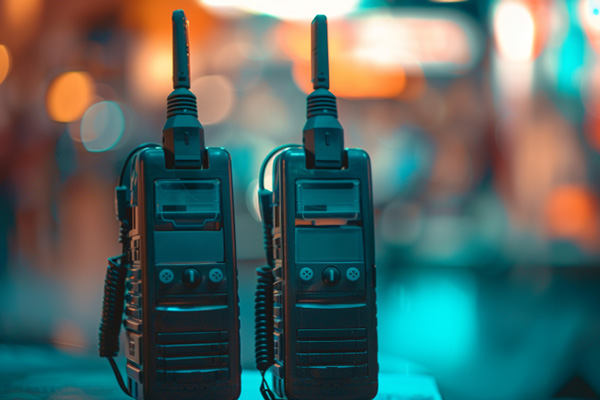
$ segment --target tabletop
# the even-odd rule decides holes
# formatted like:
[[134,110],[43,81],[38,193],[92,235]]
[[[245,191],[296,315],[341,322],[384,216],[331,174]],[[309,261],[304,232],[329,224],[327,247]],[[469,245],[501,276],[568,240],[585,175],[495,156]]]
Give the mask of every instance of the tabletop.
[[[27,400],[49,399],[54,400],[80,400],[127,399],[118,386],[107,361],[88,355],[83,355],[42,346],[19,346],[0,344],[0,400],[18,399]],[[442,400],[435,381],[431,376],[419,374],[381,373],[379,377],[379,393],[376,400]],[[239,400],[261,400],[259,391],[260,377],[258,372],[249,369],[242,372],[242,393]],[[124,359],[119,359],[120,364],[124,364]]]

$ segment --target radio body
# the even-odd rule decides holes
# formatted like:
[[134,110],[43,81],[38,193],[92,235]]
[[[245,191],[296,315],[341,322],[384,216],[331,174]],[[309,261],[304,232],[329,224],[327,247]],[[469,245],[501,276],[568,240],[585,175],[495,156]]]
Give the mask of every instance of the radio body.
[[[284,145],[273,150],[264,161],[259,175],[259,201],[264,230],[267,265],[259,268],[255,307],[256,364],[263,377],[261,393],[265,400],[274,399],[265,379],[265,372],[272,366],[274,388],[277,395],[293,400],[370,400],[376,396],[378,389],[377,337],[374,226],[370,159],[364,150],[344,148],[344,133],[338,118],[336,97],[329,91],[329,72],[326,16],[319,15],[312,21],[312,81],[314,90],[307,98],[307,120],[303,130],[303,145]],[[267,164],[273,156],[273,192],[264,187],[264,174]]]
[[239,318],[231,173],[231,161],[228,153],[222,148],[207,148],[208,168],[166,169],[164,150],[151,148],[140,151],[135,160],[131,175],[131,199],[132,227],[129,235],[131,264],[128,280],[129,294],[126,305],[124,324],[127,336],[127,373],[132,396],[140,399],[176,397],[180,399],[236,399],[240,394]]
[[[173,92],[167,97],[167,118],[163,131],[163,146],[148,144],[135,148],[125,162],[116,191],[116,208],[121,227],[122,255],[109,258],[99,339],[99,355],[107,358],[123,391],[138,400],[167,399],[237,400],[241,391],[238,288],[236,262],[231,161],[228,153],[223,148],[205,148],[204,131],[198,119],[196,97],[190,92],[188,23],[182,10],[173,11]],[[124,325],[127,338],[127,385],[123,380],[114,360],[119,352],[119,336],[124,306],[125,316]]]
[[374,237],[370,161],[367,153],[359,149],[346,149],[343,153],[343,167],[339,169],[308,168],[304,149],[292,148],[281,153],[274,162],[273,206],[274,312],[274,387],[277,394],[292,399],[370,399],[376,396],[378,371],[377,354]]

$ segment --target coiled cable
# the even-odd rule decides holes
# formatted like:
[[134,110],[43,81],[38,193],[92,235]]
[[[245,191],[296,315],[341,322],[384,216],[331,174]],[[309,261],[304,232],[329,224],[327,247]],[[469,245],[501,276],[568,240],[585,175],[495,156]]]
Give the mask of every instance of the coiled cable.
[[274,280],[273,271],[274,265],[272,228],[273,230],[272,199],[272,192],[264,188],[264,176],[267,164],[278,153],[290,148],[301,148],[301,145],[293,144],[286,144],[275,148],[268,154],[261,165],[259,173],[259,187],[258,192],[261,218],[263,225],[263,243],[266,255],[267,264],[257,268],[257,286],[255,296],[255,356],[256,366],[262,376],[260,391],[264,400],[277,400],[276,396],[270,389],[265,378],[265,373],[274,363],[274,355],[273,332],[274,325],[273,318],[273,292]]
[[127,273],[127,269],[121,265],[124,255],[108,258],[108,266],[106,272],[101,320],[99,331],[99,353],[100,357],[116,357],[119,352],[119,334],[121,326],[121,318],[124,308],[125,280]]
[[255,296],[255,355],[256,367],[263,374],[273,363],[274,358],[273,343],[273,287],[274,279],[271,267],[267,265],[263,265],[256,269],[258,281]]
[[123,265],[126,255],[124,254],[119,256],[108,258],[108,265],[106,273],[101,320],[99,331],[99,355],[108,359],[119,385],[123,392],[129,396],[131,395],[129,390],[126,386],[113,358],[117,356],[119,352],[119,336],[124,308],[125,282],[127,275],[128,268]]
[[123,254],[108,258],[108,266],[106,272],[101,319],[99,330],[99,342],[98,349],[100,357],[107,358],[119,385],[125,394],[132,396],[126,385],[114,359],[119,354],[119,337],[124,309],[127,273],[129,269],[129,259],[127,255],[129,248],[130,217],[128,213],[127,195],[128,187],[122,185],[126,172],[130,167],[130,163],[138,152],[146,148],[161,148],[157,145],[152,143],[146,143],[137,147],[130,152],[123,165],[119,178],[119,185],[116,189],[117,215],[120,222],[119,241],[122,245]]

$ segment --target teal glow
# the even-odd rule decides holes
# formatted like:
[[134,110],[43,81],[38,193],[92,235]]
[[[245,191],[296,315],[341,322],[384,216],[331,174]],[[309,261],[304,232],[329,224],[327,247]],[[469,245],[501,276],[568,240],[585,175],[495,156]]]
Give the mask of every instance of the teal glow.
[[125,126],[125,120],[124,115],[120,107],[117,103],[110,101],[102,101],[91,106],[85,113],[81,122],[81,139],[82,143],[86,149],[91,152],[102,152],[110,150],[115,147],[120,140],[123,134]]
[[580,90],[580,76],[577,72],[584,64],[585,60],[586,42],[585,35],[579,23],[577,15],[578,15],[577,9],[579,2],[565,2],[569,12],[569,29],[560,49],[558,59],[557,88],[562,94],[578,95]]
[[444,369],[456,367],[466,362],[476,349],[477,331],[477,315],[475,282],[468,273],[457,275],[432,275],[420,276],[401,286],[390,290],[391,295],[382,310],[381,327],[382,339],[382,351],[412,360],[433,369],[440,368]]

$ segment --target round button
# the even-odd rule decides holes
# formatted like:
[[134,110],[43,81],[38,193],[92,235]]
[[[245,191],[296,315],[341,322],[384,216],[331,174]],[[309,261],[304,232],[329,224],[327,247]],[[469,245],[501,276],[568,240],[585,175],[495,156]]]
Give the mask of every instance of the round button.
[[354,267],[351,267],[347,269],[346,274],[347,279],[353,282],[357,281],[360,277],[360,271],[359,269]]
[[309,281],[313,278],[314,274],[312,269],[308,267],[304,267],[300,270],[299,274],[300,278],[304,281]]
[[209,274],[209,278],[211,282],[215,283],[219,283],[223,280],[224,276],[223,272],[218,268],[214,268],[210,270]]
[[351,267],[346,270],[346,279],[347,277],[349,281],[356,282],[360,277],[360,271],[359,269],[354,267]]
[[184,271],[182,278],[182,281],[186,287],[191,288],[195,288],[199,286],[202,280],[202,277],[198,270],[194,268],[189,268]]
[[167,268],[160,270],[159,277],[159,279],[161,283],[166,284],[170,284],[174,279],[174,274],[172,270]]
[[323,282],[328,286],[334,286],[338,284],[340,282],[341,278],[341,274],[338,268],[331,266],[324,268],[322,275]]

